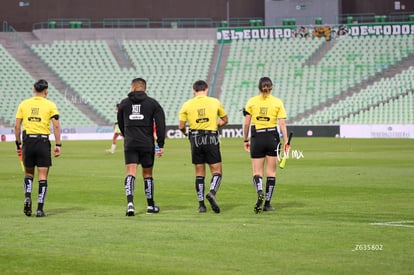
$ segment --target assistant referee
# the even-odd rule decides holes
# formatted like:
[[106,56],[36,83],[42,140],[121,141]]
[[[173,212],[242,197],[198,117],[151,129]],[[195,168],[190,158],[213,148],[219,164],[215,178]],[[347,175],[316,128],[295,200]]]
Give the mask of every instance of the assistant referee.
[[[279,133],[277,127],[278,123],[283,136],[284,148],[287,146],[287,142],[286,113],[283,102],[278,98],[270,94],[273,87],[271,79],[267,77],[260,78],[258,87],[260,94],[249,99],[243,111],[245,116],[245,120],[243,125],[244,135],[244,147],[245,151],[250,152],[253,174],[253,184],[256,190],[258,198],[254,208],[255,213],[262,211],[272,211],[276,210],[270,204],[276,183],[276,168],[278,161],[278,154],[281,146]],[[266,193],[263,192],[263,178],[265,172],[266,174]],[[251,140],[249,142],[249,129],[250,131]],[[265,205],[261,207],[265,199]]]
[[33,91],[34,96],[21,102],[18,107],[14,128],[15,132],[16,144],[18,152],[22,150],[25,169],[24,186],[25,197],[24,204],[24,212],[26,216],[31,216],[32,212],[32,202],[31,198],[32,188],[36,165],[37,166],[39,187],[38,192],[38,204],[36,217],[42,217],[46,216],[43,208],[48,186],[47,180],[49,168],[52,164],[51,157],[51,144],[49,140],[50,130],[50,122],[52,122],[55,141],[54,156],[57,157],[61,154],[61,130],[59,120],[59,113],[55,104],[46,98],[48,94],[48,84],[46,80],[41,79],[34,84]]

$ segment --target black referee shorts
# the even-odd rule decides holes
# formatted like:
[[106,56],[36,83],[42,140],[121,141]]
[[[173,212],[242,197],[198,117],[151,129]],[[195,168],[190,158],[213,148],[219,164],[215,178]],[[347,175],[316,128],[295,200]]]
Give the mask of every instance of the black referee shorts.
[[154,155],[155,153],[154,148],[125,148],[124,151],[125,164],[139,164],[144,168],[148,168],[153,167],[154,163]]
[[269,132],[262,132],[256,133],[251,138],[250,154],[251,158],[263,158],[266,156],[278,156],[280,152],[280,139],[278,131],[273,131]]
[[192,164],[201,164],[205,163],[212,164],[219,163],[222,161],[221,156],[219,140],[218,134],[217,132],[213,133],[203,133],[199,130],[197,134],[190,133],[189,137],[190,141],[192,157]]
[[31,168],[36,166],[39,167],[48,167],[52,166],[51,153],[51,144],[48,138],[35,138],[27,137],[24,141],[22,151],[23,152],[24,166]]

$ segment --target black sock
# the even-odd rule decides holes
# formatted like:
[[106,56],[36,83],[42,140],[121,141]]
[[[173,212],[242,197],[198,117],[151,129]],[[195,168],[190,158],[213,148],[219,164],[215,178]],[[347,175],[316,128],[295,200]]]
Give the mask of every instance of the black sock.
[[128,204],[129,202],[133,203],[133,199],[135,186],[135,177],[131,175],[127,175],[125,179],[125,190]]
[[147,177],[149,178],[144,178],[144,185],[145,193],[147,201],[148,206],[154,206],[154,202],[153,198],[154,194],[154,182],[152,177]]
[[38,210],[43,210],[43,206],[44,204],[47,191],[47,180],[39,180],[38,198]]
[[263,190],[263,186],[262,177],[258,175],[255,175],[253,178],[253,184],[256,190],[256,192],[262,191]]
[[196,176],[195,183],[195,187],[197,195],[197,196],[200,206],[203,205],[204,205],[204,197],[205,181],[205,177],[201,176]]
[[33,177],[27,176],[24,179],[24,189],[26,199],[27,197],[31,197],[33,181]]
[[267,177],[266,186],[266,196],[265,203],[266,205],[270,205],[270,202],[272,198],[274,189],[275,187],[276,182],[276,178],[274,177]]
[[210,184],[210,192],[214,195],[216,194],[220,186],[221,182],[222,175],[217,173],[213,175]]

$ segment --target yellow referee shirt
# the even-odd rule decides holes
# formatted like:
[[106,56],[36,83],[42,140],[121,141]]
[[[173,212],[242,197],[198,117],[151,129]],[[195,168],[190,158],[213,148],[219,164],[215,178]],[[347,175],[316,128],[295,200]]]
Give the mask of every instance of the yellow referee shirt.
[[267,128],[271,128],[276,127],[278,119],[286,118],[286,112],[282,101],[270,94],[264,97],[260,94],[260,95],[250,98],[246,104],[245,109],[252,117],[251,124],[254,125],[257,130]]
[[45,98],[37,96],[33,97],[25,100],[20,103],[16,114],[16,118],[22,119],[23,125],[23,130],[25,130],[27,134],[50,134],[50,122],[52,117],[59,114],[56,105],[51,101]]
[[179,120],[188,122],[189,128],[192,130],[206,130],[215,131],[218,129],[217,124],[217,117],[223,117],[227,115],[221,103],[218,99],[204,95],[198,95],[186,101],[179,112]]

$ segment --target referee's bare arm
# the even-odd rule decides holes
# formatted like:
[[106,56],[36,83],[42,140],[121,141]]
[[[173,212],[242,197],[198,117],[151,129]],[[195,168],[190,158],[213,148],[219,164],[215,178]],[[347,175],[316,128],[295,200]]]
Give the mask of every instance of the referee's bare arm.
[[186,121],[184,121],[180,120],[179,123],[179,127],[178,127],[181,132],[186,136],[188,136],[188,133],[186,131]]
[[21,138],[21,131],[22,119],[20,118],[16,118],[15,122],[14,131],[15,135],[15,139],[18,144],[21,144],[22,143]]
[[217,126],[218,128],[222,127],[228,123],[228,119],[227,114],[226,116],[220,117],[220,119],[218,121]]
[[280,118],[278,119],[279,123],[279,126],[283,136],[283,140],[285,145],[286,145],[288,141],[288,137],[287,132],[286,122],[284,118]]
[[58,116],[55,116],[51,119],[53,127],[53,131],[55,138],[55,143],[54,156],[57,157],[60,155],[61,145],[61,130],[60,123],[58,119]]

